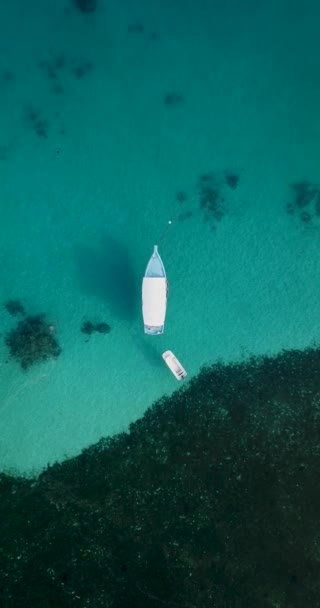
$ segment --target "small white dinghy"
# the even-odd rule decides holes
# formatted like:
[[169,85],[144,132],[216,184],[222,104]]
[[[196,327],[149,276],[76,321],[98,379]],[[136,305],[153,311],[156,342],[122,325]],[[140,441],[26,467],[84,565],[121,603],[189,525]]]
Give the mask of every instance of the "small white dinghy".
[[177,380],[181,380],[185,378],[187,376],[187,372],[186,371],[183,367],[180,362],[176,357],[171,350],[166,350],[162,355],[162,357],[169,368],[177,379]]

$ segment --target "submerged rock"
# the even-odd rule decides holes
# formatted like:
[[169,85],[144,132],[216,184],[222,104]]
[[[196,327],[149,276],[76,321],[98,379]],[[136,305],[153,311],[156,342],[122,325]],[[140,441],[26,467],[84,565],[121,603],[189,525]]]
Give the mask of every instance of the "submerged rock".
[[302,181],[294,184],[292,186],[295,193],[295,204],[298,209],[301,209],[309,205],[313,200],[319,191],[316,187],[313,187],[310,183],[306,181]]
[[290,202],[286,203],[286,210],[289,215],[297,215],[301,222],[305,225],[312,225],[319,228],[320,206],[320,189],[319,185],[313,184],[306,180],[301,181],[290,185],[293,191],[293,195]]
[[214,172],[211,171],[206,173],[201,174],[198,179],[198,184],[199,202],[200,208],[203,212],[205,221],[212,220],[216,226],[216,223],[221,221],[226,214],[225,199],[220,177]]
[[236,174],[231,172],[227,172],[225,176],[225,179],[227,184],[230,188],[234,190],[237,188],[239,180],[239,175]]
[[174,92],[170,92],[165,95],[164,100],[165,105],[171,106],[175,106],[181,104],[184,100],[183,96],[181,94]]
[[131,23],[128,27],[128,32],[131,33],[143,33],[144,31],[144,27],[142,23],[138,21],[137,22]]
[[55,337],[54,327],[46,321],[44,315],[37,315],[35,316],[29,316],[24,320],[19,322],[16,327],[11,330],[6,336],[5,341],[9,349],[11,357],[15,358],[24,370],[36,363],[47,360],[50,358],[57,358],[61,352],[59,345]]
[[96,326],[96,331],[100,333],[109,333],[111,329],[111,328],[107,323],[101,322],[103,323],[98,323]]
[[97,323],[93,323],[90,321],[86,321],[82,324],[81,331],[81,332],[90,335],[95,332],[107,334],[106,333],[110,333],[111,329],[110,325],[104,322]]
[[91,335],[95,330],[95,328],[92,322],[88,321],[87,321],[83,323],[81,328],[81,332],[87,334],[87,335]]
[[176,194],[176,198],[178,202],[182,203],[186,201],[188,198],[188,196],[186,192],[184,191],[178,191]]
[[19,300],[8,300],[4,305],[7,311],[13,316],[20,315],[18,314],[25,315],[25,310],[22,304]]

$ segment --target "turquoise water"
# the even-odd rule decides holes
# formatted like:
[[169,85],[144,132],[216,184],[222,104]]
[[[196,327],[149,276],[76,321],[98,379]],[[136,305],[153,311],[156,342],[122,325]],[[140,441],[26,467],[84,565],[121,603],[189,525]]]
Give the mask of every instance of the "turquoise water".
[[[65,1],[1,2],[0,9],[0,203],[2,231],[0,277],[1,326],[0,361],[0,469],[30,472],[77,453],[103,436],[126,430],[157,398],[178,388],[160,356],[164,349],[173,349],[192,378],[206,362],[239,360],[250,354],[273,354],[285,348],[302,348],[318,342],[320,220],[312,203],[289,214],[285,207],[295,199],[291,184],[304,181],[319,187],[320,78],[318,49],[318,5],[314,2],[245,2],[179,2],[98,2],[97,10],[86,15]],[[3,305],[9,299],[20,299],[28,314],[45,313],[54,327],[62,352],[59,358],[23,371],[9,356],[4,336],[20,320],[9,315]],[[142,276],[153,247],[169,218],[174,223],[160,249],[170,284],[165,335],[153,338],[143,335],[140,297]],[[219,221],[199,204],[200,175],[218,187],[223,218]],[[84,318],[111,324],[111,333],[86,337],[80,330]],[[227,185],[226,172],[240,177],[236,189]]]

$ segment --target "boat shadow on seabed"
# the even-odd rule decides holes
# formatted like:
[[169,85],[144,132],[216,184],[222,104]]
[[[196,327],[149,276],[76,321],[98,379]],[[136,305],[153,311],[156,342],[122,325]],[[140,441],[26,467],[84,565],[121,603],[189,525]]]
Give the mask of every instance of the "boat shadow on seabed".
[[123,320],[131,321],[137,317],[137,291],[136,282],[133,270],[129,260],[129,256],[127,247],[110,235],[104,235],[95,249],[85,245],[78,245],[75,252],[76,265],[81,289],[85,292],[102,299],[109,304],[113,315]]
[[141,327],[139,327],[139,331],[135,333],[132,337],[134,343],[136,347],[140,350],[148,364],[155,368],[163,368],[163,362],[161,359],[161,348],[159,352],[159,346],[152,341],[152,344],[148,337],[141,333]]

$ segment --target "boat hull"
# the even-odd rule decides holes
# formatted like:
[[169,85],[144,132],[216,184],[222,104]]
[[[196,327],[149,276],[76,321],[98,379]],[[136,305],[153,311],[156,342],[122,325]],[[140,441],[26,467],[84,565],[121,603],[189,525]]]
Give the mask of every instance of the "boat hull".
[[158,335],[164,333],[164,329],[167,303],[168,285],[165,270],[161,259],[158,253],[157,246],[155,246],[154,251],[148,263],[142,283],[142,310],[144,326],[144,333],[151,335]]

